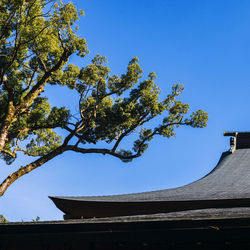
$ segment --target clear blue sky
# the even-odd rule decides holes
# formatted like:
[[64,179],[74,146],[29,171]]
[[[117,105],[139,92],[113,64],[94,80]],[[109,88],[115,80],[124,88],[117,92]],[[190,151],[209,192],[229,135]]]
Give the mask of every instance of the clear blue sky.
[[[0,214],[4,214],[10,221],[30,220],[38,215],[44,220],[62,219],[62,213],[53,205],[47,196],[60,195],[105,195],[147,191],[175,187],[191,182],[208,173],[216,164],[222,152],[229,149],[229,138],[223,138],[223,130],[250,131],[250,0],[238,0],[194,0],[190,1],[182,0],[105,0],[73,0],[75,4],[85,11],[86,16],[81,18],[79,34],[87,39],[90,54],[85,60],[79,61],[75,56],[70,61],[74,63],[86,65],[92,57],[99,53],[107,57],[113,73],[119,74],[125,71],[128,61],[134,56],[138,56],[145,75],[152,71],[157,72],[157,83],[162,90],[162,94],[168,93],[173,83],[180,82],[184,84],[185,90],[180,99],[190,104],[192,110],[203,109],[209,113],[209,120],[207,128],[203,129],[181,128],[176,131],[177,137],[172,139],[156,138],[143,156],[127,164],[107,156],[89,155],[84,156],[74,153],[66,153],[53,160],[14,183],[0,200]],[[50,87],[47,93],[53,104],[62,105],[66,104],[74,109],[77,101],[73,95],[65,94],[65,89]],[[25,162],[23,158],[23,162],[17,161],[15,166],[6,166],[1,163],[0,175],[2,179],[11,171]]]

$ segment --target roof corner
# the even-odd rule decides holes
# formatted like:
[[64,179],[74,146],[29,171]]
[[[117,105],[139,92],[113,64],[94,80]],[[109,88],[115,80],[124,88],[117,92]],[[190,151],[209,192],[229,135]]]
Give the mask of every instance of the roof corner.
[[231,132],[224,132],[223,135],[226,136],[231,136],[230,141],[230,150],[229,150],[232,154],[236,149],[250,148],[250,132],[241,132],[233,131]]

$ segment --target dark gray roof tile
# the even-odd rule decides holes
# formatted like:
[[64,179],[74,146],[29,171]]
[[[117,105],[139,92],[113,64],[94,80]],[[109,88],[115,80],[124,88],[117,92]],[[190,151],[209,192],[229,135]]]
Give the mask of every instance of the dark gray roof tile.
[[178,188],[168,189],[157,191],[138,193],[121,195],[99,196],[63,197],[49,197],[55,202],[56,206],[67,214],[76,216],[97,217],[144,214],[164,212],[169,212],[193,209],[205,208],[234,207],[250,207],[250,149],[239,149],[232,153],[227,152],[223,153],[219,162],[215,168],[208,174],[199,180],[187,185]]

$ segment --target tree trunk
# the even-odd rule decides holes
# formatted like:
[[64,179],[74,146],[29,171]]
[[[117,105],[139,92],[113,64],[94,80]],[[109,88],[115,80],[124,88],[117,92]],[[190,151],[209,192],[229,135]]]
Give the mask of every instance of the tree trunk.
[[4,120],[0,129],[0,153],[2,149],[3,149],[8,138],[7,139],[9,129],[13,121],[15,113],[15,108],[12,101],[10,101],[8,107],[5,119]]
[[15,107],[14,108],[13,101],[9,101],[9,103],[5,119],[4,120],[0,129],[0,152],[4,147],[7,140],[8,132],[11,125],[16,117],[24,112],[32,105],[34,101],[39,95],[43,90],[43,89],[46,84],[49,77],[63,65],[67,62],[68,59],[71,54],[68,50],[64,50],[64,51],[59,61],[54,65],[50,71],[46,72],[45,73],[41,79],[31,90],[24,98],[19,106]]

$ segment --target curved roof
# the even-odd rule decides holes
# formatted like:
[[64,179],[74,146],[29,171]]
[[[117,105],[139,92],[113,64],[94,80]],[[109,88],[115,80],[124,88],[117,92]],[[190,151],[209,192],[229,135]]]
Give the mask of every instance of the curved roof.
[[181,187],[157,191],[129,194],[121,195],[99,196],[65,197],[50,197],[59,209],[65,212],[69,218],[90,217],[101,217],[118,216],[159,213],[190,210],[195,209],[215,208],[238,207],[250,207],[250,148],[236,149],[233,153],[227,152],[223,153],[216,167],[207,175],[199,180],[187,185]]

